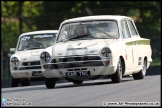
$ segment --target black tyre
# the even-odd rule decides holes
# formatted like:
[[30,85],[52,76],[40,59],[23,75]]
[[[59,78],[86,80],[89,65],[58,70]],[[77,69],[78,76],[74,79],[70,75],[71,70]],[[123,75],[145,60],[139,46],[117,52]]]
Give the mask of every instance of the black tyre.
[[82,84],[84,82],[80,80],[73,80],[73,82],[72,80],[73,84],[78,85],[78,84]]
[[18,87],[19,81],[19,80],[12,77],[12,75],[10,75],[10,83],[11,87]]
[[132,75],[134,79],[134,80],[143,79],[146,73],[146,61],[145,59],[142,67],[142,68],[138,73],[132,74]]
[[55,87],[56,81],[54,78],[45,78],[45,83],[47,88],[50,89]]
[[111,79],[113,83],[120,83],[122,80],[122,63],[120,57],[119,59],[116,72],[112,75],[111,74]]
[[30,86],[30,81],[26,80],[21,82],[21,86]]

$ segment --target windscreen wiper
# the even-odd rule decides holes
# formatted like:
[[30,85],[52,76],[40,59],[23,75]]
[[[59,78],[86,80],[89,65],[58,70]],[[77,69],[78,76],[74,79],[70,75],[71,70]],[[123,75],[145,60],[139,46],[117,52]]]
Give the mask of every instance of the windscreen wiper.
[[85,37],[86,36],[90,36],[86,34],[84,35],[75,36],[70,38],[69,38],[62,42],[65,42],[72,39]]
[[33,47],[31,48],[27,48],[23,50],[27,50],[38,49],[42,49],[44,48],[37,47]]

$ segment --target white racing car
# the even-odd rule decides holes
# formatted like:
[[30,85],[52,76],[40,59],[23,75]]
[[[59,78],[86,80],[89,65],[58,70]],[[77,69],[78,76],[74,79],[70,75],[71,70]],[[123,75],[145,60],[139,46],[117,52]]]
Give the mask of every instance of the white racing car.
[[30,81],[37,81],[44,80],[44,78],[41,69],[40,58],[39,56],[41,51],[46,48],[53,45],[56,38],[56,34],[58,33],[58,30],[43,30],[41,31],[35,31],[31,32],[23,33],[20,35],[18,40],[16,49],[14,48],[10,48],[10,51],[15,51],[15,53],[11,56],[10,61],[10,69],[11,73],[10,80],[11,87],[17,87],[20,82],[22,86],[28,86],[30,85]]
[[152,52],[150,44],[150,39],[142,38],[139,33],[132,18],[125,16],[121,16],[113,15],[115,16],[105,15],[98,16],[91,16],[69,19],[62,22],[59,28],[58,36],[54,45],[43,50],[40,57],[42,68],[43,75],[45,76],[45,83],[47,88],[54,88],[57,78],[64,78],[71,81],[75,84],[82,84],[83,80],[95,79],[101,76],[110,76],[113,83],[121,83],[122,77],[128,75],[132,75],[134,79],[143,79],[146,73],[146,70],[149,66],[152,61],[151,56]]

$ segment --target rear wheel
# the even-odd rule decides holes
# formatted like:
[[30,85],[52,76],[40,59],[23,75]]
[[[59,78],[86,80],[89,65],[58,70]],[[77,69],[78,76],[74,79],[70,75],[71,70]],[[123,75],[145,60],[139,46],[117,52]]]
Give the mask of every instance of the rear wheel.
[[134,80],[143,79],[146,73],[146,60],[144,60],[144,62],[142,66],[142,68],[138,73],[132,74],[132,75],[134,79]]
[[111,74],[111,79],[113,83],[120,83],[122,79],[122,63],[120,57],[119,59],[116,72],[112,75]]
[[50,89],[55,87],[56,81],[54,78],[45,78],[45,83],[47,88]]
[[19,80],[12,77],[12,75],[10,75],[10,83],[11,87],[18,87]]

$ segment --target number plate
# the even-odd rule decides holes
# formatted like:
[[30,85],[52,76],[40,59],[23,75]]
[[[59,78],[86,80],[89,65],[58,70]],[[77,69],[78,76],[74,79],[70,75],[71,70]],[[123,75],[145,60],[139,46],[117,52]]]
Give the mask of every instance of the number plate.
[[66,72],[66,76],[68,77],[79,76],[89,76],[90,75],[90,71],[82,71],[78,72]]
[[32,74],[32,76],[43,76],[42,71],[33,71]]

